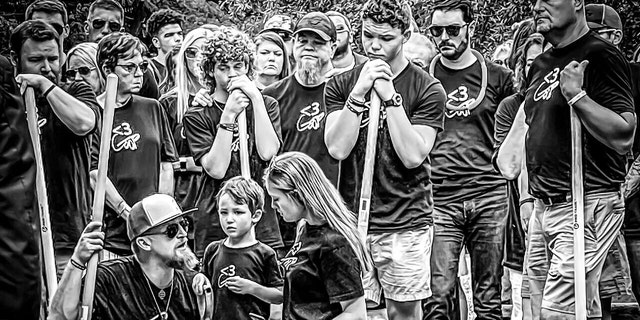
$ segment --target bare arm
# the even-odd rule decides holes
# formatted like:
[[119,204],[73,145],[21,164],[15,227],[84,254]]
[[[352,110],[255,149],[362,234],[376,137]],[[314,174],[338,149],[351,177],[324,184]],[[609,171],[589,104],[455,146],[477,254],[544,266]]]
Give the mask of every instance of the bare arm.
[[[106,180],[105,191],[105,201],[108,207],[109,207],[118,213],[118,215],[125,219],[132,208],[126,202],[115,186],[107,176]],[[97,170],[92,170],[90,173],[91,185],[95,190],[95,184],[97,177]]]
[[340,303],[342,307],[343,312],[333,319],[340,320],[366,320],[367,316],[366,305],[364,296],[356,298],[346,301]]
[[589,97],[585,96],[576,102],[573,106],[588,132],[600,142],[619,153],[624,154],[629,151],[633,143],[634,132],[636,125],[636,118],[634,114],[630,112],[626,112],[618,114],[611,110],[600,105]]
[[437,130],[431,127],[422,125],[412,125],[402,107],[396,107],[392,108],[387,108],[387,123],[389,128],[389,132],[393,145],[395,151],[403,163],[406,168],[414,168],[420,166],[425,160],[433,148],[437,134]]
[[231,277],[227,280],[227,285],[228,289],[235,293],[240,294],[249,294],[254,296],[262,300],[271,304],[279,304],[283,302],[282,288],[266,287],[251,280],[243,278],[239,276],[235,276]]
[[496,163],[501,174],[508,180],[513,180],[517,178],[520,173],[524,157],[525,157],[524,152],[525,139],[528,128],[525,122],[524,102],[522,103],[515,117],[512,125],[508,133],[500,147],[497,154]]
[[624,195],[626,199],[636,194],[640,189],[640,156],[634,160],[625,178],[625,181],[623,185]]
[[349,110],[348,110],[346,106],[342,109],[331,113],[327,116],[326,120],[324,138],[325,143],[328,149],[329,154],[334,158],[338,160],[343,160],[350,154],[357,141],[359,133],[362,115],[357,115]]
[[167,194],[173,196],[174,192],[174,173],[173,164],[169,162],[161,162],[160,169],[158,189],[159,193]]
[[61,121],[66,126],[75,134],[79,136],[84,136],[95,128],[96,124],[96,116],[93,110],[85,104],[58,87],[48,79],[41,75],[33,74],[21,74],[16,77],[16,81],[23,87],[30,86],[36,88],[42,93],[48,92],[46,98],[55,114]]
[[250,98],[253,106],[254,126],[256,148],[261,159],[265,161],[268,161],[275,156],[280,148],[280,142],[272,124],[261,93],[259,96]]

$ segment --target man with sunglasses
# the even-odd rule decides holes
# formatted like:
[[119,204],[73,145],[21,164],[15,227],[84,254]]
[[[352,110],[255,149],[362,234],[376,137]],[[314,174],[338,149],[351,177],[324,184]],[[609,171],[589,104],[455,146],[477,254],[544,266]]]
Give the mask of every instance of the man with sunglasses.
[[[189,224],[184,216],[194,210],[183,211],[172,197],[164,194],[153,194],[136,203],[127,219],[127,234],[131,242],[132,256],[101,262],[98,266],[95,287],[95,295],[93,309],[93,318],[98,319],[201,319],[198,306],[198,298],[191,288],[189,274],[195,273],[198,263],[197,259],[187,245],[187,235]],[[78,319],[80,314],[79,305],[84,271],[91,256],[103,250],[105,234],[99,230],[100,222],[91,222],[84,231],[60,282],[58,290],[52,300],[50,315],[53,319]]]
[[367,57],[354,52],[351,46],[353,39],[351,23],[344,15],[336,11],[329,11],[325,13],[331,20],[335,26],[337,38],[335,52],[331,60],[334,68],[332,74],[338,74],[352,69],[359,65],[368,61]]
[[11,58],[22,93],[28,85],[36,91],[38,115],[41,134],[45,179],[46,180],[55,253],[58,270],[60,275],[71,254],[74,246],[87,223],[91,213],[91,192],[89,184],[90,146],[90,135],[99,124],[99,108],[94,94],[90,86],[83,82],[58,85],[60,77],[60,65],[59,36],[52,26],[41,20],[28,20],[16,27],[11,36]]
[[183,33],[182,26],[183,20],[182,15],[175,11],[170,9],[161,9],[150,16],[147,22],[147,32],[152,38],[152,48],[158,53],[151,60],[157,71],[156,80],[159,84],[167,75],[166,64],[166,57],[176,46],[179,47],[183,39]]
[[[106,234],[105,249],[116,256],[131,255],[130,244],[126,236],[125,221],[130,209],[130,205],[137,202],[147,195],[153,193],[163,193],[173,195],[173,163],[179,162],[174,142],[165,112],[157,100],[138,96],[143,79],[143,74],[149,63],[141,56],[141,44],[139,39],[127,33],[118,32],[107,35],[98,43],[97,62],[103,76],[113,73],[119,78],[112,131],[108,172],[105,214],[104,219]],[[99,145],[98,137],[93,146],[92,178],[96,174]],[[104,104],[104,93],[98,97],[99,103]]]
[[[125,15],[123,7],[116,0],[97,0],[91,3],[85,24],[86,40],[92,42],[98,43],[104,37],[115,32],[123,31]],[[142,86],[137,94],[148,98],[159,99],[160,95],[160,91],[154,74],[151,68],[144,71]]]
[[613,45],[589,29],[584,1],[539,1],[533,1],[534,20],[538,31],[552,47],[537,57],[530,68],[524,106],[518,111],[513,128],[506,137],[499,154],[514,161],[513,174],[519,173],[524,147],[530,193],[535,199],[533,213],[529,227],[528,262],[528,273],[532,299],[541,299],[541,317],[547,319],[565,319],[575,317],[574,273],[575,261],[574,256],[572,194],[572,138],[569,109],[573,109],[579,118],[582,128],[584,196],[584,217],[587,317],[602,318],[598,284],[607,252],[616,240],[624,219],[624,200],[621,195],[620,186],[624,182],[627,154],[631,150],[636,122],[634,111],[630,67],[623,54]]
[[425,301],[425,319],[451,319],[457,307],[455,295],[460,253],[465,245],[471,257],[474,304],[475,312],[480,319],[501,319],[501,282],[506,216],[506,181],[500,174],[494,171],[491,162],[494,143],[494,115],[501,100],[513,93],[512,75],[509,70],[485,59],[476,51],[470,48],[475,23],[472,3],[467,0],[444,0],[435,5],[431,10],[429,32],[439,54],[430,63],[429,72],[441,82],[447,94],[444,131],[439,137],[432,156],[433,164],[435,234],[431,259],[433,295]]
[[366,297],[371,308],[385,301],[389,319],[422,319],[421,300],[431,295],[429,259],[431,253],[432,225],[432,192],[429,154],[434,144],[438,131],[442,130],[445,95],[440,82],[405,58],[402,47],[410,37],[411,12],[408,5],[399,1],[370,0],[362,8],[362,36],[363,46],[370,61],[333,77],[325,85],[325,100],[327,115],[324,138],[330,154],[338,160],[342,160],[339,182],[339,191],[350,209],[358,211],[366,146],[371,94],[377,94],[381,101],[380,120],[373,180],[369,226],[366,243],[374,264],[363,276]]
[[40,19],[50,24],[59,34],[59,40],[60,52],[64,52],[63,44],[65,39],[69,35],[68,14],[65,6],[60,0],[36,0],[29,5],[25,13],[25,20]]

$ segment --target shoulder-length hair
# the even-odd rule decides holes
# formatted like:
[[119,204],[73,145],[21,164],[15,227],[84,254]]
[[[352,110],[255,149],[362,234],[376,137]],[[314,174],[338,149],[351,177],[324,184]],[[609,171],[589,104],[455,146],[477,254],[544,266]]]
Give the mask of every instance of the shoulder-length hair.
[[286,78],[290,73],[290,69],[289,53],[286,48],[285,44],[283,40],[277,33],[268,31],[270,32],[265,32],[258,35],[255,39],[256,51],[256,56],[260,46],[263,42],[267,41],[271,42],[277,45],[283,52],[283,62],[282,69],[279,75],[278,79],[280,80]]
[[181,123],[184,115],[189,107],[189,103],[188,102],[190,93],[194,94],[197,92],[190,92],[190,90],[196,90],[203,87],[204,80],[193,74],[189,70],[187,64],[187,59],[185,53],[188,48],[193,45],[194,42],[200,39],[207,39],[214,34],[211,30],[203,28],[196,28],[187,34],[181,44],[180,49],[177,54],[175,70],[175,87],[168,92],[167,94],[175,93],[177,95],[176,108],[177,113],[176,118],[177,123]]
[[357,215],[348,209],[338,191],[327,178],[317,163],[309,156],[300,152],[286,152],[274,158],[265,172],[264,180],[265,186],[269,184],[280,190],[293,200],[302,203],[308,214],[321,221],[326,221],[330,227],[345,237],[357,256],[362,266],[362,270],[367,270],[371,262],[370,255],[366,253],[363,242],[357,231]]

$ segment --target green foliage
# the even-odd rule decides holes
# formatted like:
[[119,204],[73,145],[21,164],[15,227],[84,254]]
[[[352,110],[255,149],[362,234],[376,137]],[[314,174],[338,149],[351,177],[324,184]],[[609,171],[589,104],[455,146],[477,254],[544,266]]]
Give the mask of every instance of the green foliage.
[[[186,30],[207,23],[235,25],[252,35],[257,34],[266,20],[276,14],[287,14],[296,20],[308,12],[334,10],[344,13],[352,21],[356,51],[362,51],[359,37],[361,25],[359,12],[365,0],[344,1],[336,0],[119,0],[126,9],[126,18],[125,25],[130,32],[148,40],[148,36],[144,32],[144,20],[153,12],[162,8],[171,8],[183,13],[186,21]],[[511,26],[515,23],[531,16],[531,0],[475,0],[477,22],[472,46],[488,56],[496,46],[510,38],[512,33]],[[625,26],[622,50],[630,57],[640,42],[640,4],[631,0],[587,0],[588,3],[606,3],[617,9]],[[24,19],[23,14],[30,0],[18,0],[0,3],[0,53],[8,54],[8,37],[12,28]],[[66,48],[84,40],[84,25],[90,0],[70,0],[65,2],[69,10],[71,35],[67,40]],[[426,33],[429,22],[429,12],[435,0],[409,0],[416,20],[422,33]]]

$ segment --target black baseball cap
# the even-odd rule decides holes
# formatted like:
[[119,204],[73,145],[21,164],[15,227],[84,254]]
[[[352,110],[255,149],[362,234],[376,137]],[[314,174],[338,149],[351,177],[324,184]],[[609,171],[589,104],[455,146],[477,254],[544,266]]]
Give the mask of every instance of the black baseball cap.
[[623,28],[620,16],[618,14],[613,8],[607,5],[603,4],[589,4],[585,6],[585,12],[586,18],[588,25],[591,29],[610,28],[621,30]]
[[300,32],[307,31],[315,33],[321,37],[325,41],[336,41],[336,30],[334,24],[326,14],[321,12],[310,12],[301,18],[295,26],[293,35],[294,35]]

